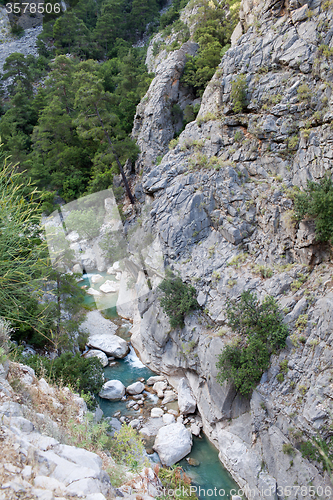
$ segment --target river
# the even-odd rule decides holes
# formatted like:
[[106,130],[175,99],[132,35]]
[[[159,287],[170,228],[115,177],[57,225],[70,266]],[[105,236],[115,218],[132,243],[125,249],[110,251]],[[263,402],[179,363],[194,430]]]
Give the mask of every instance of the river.
[[[200,463],[196,466],[191,466],[185,458],[179,462],[186,474],[191,477],[193,485],[197,487],[197,491],[201,488],[202,494],[197,494],[200,500],[209,498],[216,499],[231,499],[230,492],[233,488],[236,492],[239,488],[218,458],[218,451],[204,434],[201,438],[193,436],[193,446],[189,456]],[[140,361],[132,346],[130,352],[124,359],[117,360],[113,366],[109,366],[104,369],[105,380],[118,379],[126,386],[140,379],[147,379],[155,374]],[[146,397],[143,409],[137,411],[132,408],[127,408],[128,401],[111,401],[99,398],[100,407],[106,417],[111,417],[120,410],[121,415],[136,418],[140,415],[148,415],[153,407],[160,406],[160,401],[156,395],[145,391],[144,393]],[[126,340],[130,340],[129,330],[131,325],[128,321],[122,319],[117,316],[115,305],[116,301],[115,293],[103,315],[119,325],[117,334]],[[94,303],[93,297],[88,296],[86,300],[87,304],[92,307]],[[89,281],[90,273],[81,283],[89,287]],[[98,290],[104,280],[93,286]],[[178,408],[176,403],[169,403],[169,407]],[[111,278],[104,273],[99,273],[106,279]]]

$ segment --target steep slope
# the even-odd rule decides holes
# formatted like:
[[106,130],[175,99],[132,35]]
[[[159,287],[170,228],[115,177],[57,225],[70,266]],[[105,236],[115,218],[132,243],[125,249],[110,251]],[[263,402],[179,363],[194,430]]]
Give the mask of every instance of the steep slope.
[[[333,44],[333,19],[331,3],[317,0],[311,2],[274,2],[258,3],[242,2],[241,21],[234,33],[232,48],[225,54],[214,77],[206,89],[197,120],[187,125],[176,146],[165,155],[158,166],[147,164],[141,180],[150,212],[143,225],[159,235],[164,249],[166,265],[180,272],[184,281],[191,281],[197,289],[199,302],[214,323],[210,329],[202,324],[202,318],[194,315],[187,319],[184,330],[172,330],[154,295],[140,304],[133,329],[132,342],[149,366],[168,375],[174,385],[185,374],[195,392],[206,431],[219,448],[222,461],[242,487],[251,489],[254,494],[247,493],[248,498],[303,498],[315,490],[319,498],[330,498],[333,490],[328,475],[318,463],[302,458],[299,444],[318,434],[325,439],[330,435],[332,422],[332,364],[333,286],[330,247],[316,242],[313,221],[295,223],[291,217],[293,204],[290,193],[294,185],[305,187],[307,179],[317,180],[333,172],[332,133],[331,122],[333,117],[331,56]],[[255,290],[259,297],[269,294],[278,299],[289,328],[287,347],[278,355],[272,356],[271,368],[264,375],[250,401],[237,395],[230,385],[220,386],[216,380],[216,356],[234,336],[226,324],[225,308],[227,299],[239,297],[243,290]],[[146,140],[139,143],[143,155],[150,150],[150,159],[162,152],[148,132],[160,127],[153,113],[145,122]],[[146,110],[155,97],[153,91],[159,77],[158,73],[145,98]],[[277,378],[282,360],[287,360],[286,375]],[[256,265],[265,265],[269,272],[260,273]],[[238,99],[241,108],[235,114],[234,105]],[[164,71],[160,62],[159,73]]]

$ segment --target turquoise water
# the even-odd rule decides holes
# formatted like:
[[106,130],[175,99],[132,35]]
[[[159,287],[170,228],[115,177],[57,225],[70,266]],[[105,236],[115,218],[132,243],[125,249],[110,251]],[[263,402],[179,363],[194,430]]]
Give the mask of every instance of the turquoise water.
[[[196,459],[200,464],[196,467],[189,465],[185,458],[179,462],[179,463],[187,475],[191,477],[193,485],[197,487],[197,496],[201,499],[213,498],[214,499],[231,499],[230,490],[233,489],[238,491],[239,487],[234,481],[229,473],[222,465],[218,457],[218,451],[203,433],[202,438],[193,436],[193,446],[189,457]],[[208,493],[199,495],[199,487]],[[214,494],[214,488],[216,488],[216,494],[210,495],[209,489],[212,489]]]
[[[108,280],[112,281],[116,281],[113,275],[110,275],[105,272],[91,272],[83,275],[83,279],[79,282],[80,287],[85,287],[86,290],[91,287],[99,291],[100,286]],[[116,309],[116,305],[118,294],[116,293],[109,293],[99,299],[99,309],[103,309],[103,314],[106,318],[110,319],[114,319],[118,318]],[[91,308],[96,308],[96,303],[93,295],[86,294],[84,300],[84,304]],[[104,279],[100,282],[92,285],[89,280],[94,274],[100,274]]]

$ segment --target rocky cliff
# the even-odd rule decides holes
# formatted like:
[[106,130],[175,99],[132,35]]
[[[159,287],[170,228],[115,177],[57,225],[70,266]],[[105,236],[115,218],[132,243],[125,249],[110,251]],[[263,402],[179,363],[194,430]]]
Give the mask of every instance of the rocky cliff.
[[[140,181],[149,215],[143,218],[143,226],[159,236],[165,256],[165,264],[180,272],[183,280],[192,283],[197,289],[199,303],[204,309],[208,322],[195,314],[187,318],[185,329],[172,331],[155,295],[139,303],[134,320],[132,342],[148,366],[167,375],[174,386],[183,375],[187,378],[195,394],[206,432],[220,450],[220,459],[242,487],[251,489],[248,498],[299,499],[312,494],[308,487],[313,487],[320,498],[331,498],[329,477],[320,464],[304,459],[299,450],[299,443],[317,435],[327,438],[331,433],[333,404],[332,363],[333,287],[330,247],[316,242],[312,220],[297,224],[292,217],[293,202],[289,195],[294,186],[305,187],[308,179],[316,180],[333,173],[332,130],[333,109],[332,90],[333,4],[319,0],[250,2],[242,0],[240,21],[232,37],[232,46],[224,56],[213,78],[205,90],[197,119],[186,126],[175,147],[166,153],[166,143],[171,134],[168,116],[168,101],[165,97],[178,82],[188,45],[171,53],[157,65],[156,76],[138,109],[133,130],[142,152],[137,168],[144,168]],[[271,359],[271,366],[249,400],[238,396],[230,385],[218,385],[216,378],[217,355],[234,336],[226,324],[225,307],[227,299],[239,297],[243,290],[253,290],[262,298],[268,294],[276,298],[284,312],[289,331],[286,348]],[[232,82],[239,78],[243,79],[246,96],[241,113],[234,113],[231,96]],[[284,359],[287,363],[284,375],[277,378]],[[163,154],[162,162],[157,166],[153,159]]]

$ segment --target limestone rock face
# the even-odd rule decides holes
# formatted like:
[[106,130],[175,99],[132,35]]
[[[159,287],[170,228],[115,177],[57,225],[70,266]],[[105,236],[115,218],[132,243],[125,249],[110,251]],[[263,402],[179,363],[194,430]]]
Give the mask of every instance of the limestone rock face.
[[189,384],[185,378],[181,378],[178,384],[178,403],[179,409],[182,414],[187,414],[194,413],[196,409],[196,401]]
[[158,454],[162,464],[169,466],[174,464],[186,456],[191,451],[192,445],[192,437],[190,433],[182,423],[174,423],[169,425],[164,426],[158,431],[153,448]]
[[[136,123],[135,136],[140,138],[143,153],[137,166],[145,168],[139,185],[147,197],[145,224],[160,237],[166,263],[187,282],[195,285],[200,304],[214,323],[213,329],[206,329],[196,312],[187,316],[182,331],[171,330],[168,318],[158,304],[159,297],[155,290],[144,301],[138,300],[132,333],[132,342],[149,368],[167,375],[169,384],[176,389],[181,378],[186,378],[195,398],[205,431],[219,448],[221,460],[239,484],[253,488],[259,499],[262,488],[270,488],[274,499],[283,483],[302,484],[310,478],[317,485],[326,480],[315,465],[301,456],[288,429],[292,426],[308,437],[326,429],[333,406],[328,374],[332,352],[332,277],[328,247],[316,241],[314,221],[308,219],[300,222],[293,220],[293,204],[289,190],[295,186],[304,189],[308,180],[318,181],[326,175],[333,175],[332,133],[329,127],[333,117],[333,93],[326,83],[330,78],[330,61],[326,56],[318,57],[322,43],[331,50],[333,46],[333,14],[321,0],[308,1],[242,0],[240,22],[232,39],[232,46],[223,57],[215,74],[204,93],[197,119],[186,126],[171,150],[167,152],[156,144],[156,129],[162,129],[159,119],[163,111],[144,116],[141,136],[139,119]],[[238,395],[230,384],[218,384],[216,363],[220,352],[234,337],[225,313],[228,300],[238,300],[244,290],[255,292],[261,301],[267,294],[277,299],[289,332],[285,349],[271,358],[271,365],[249,400]],[[245,74],[245,99],[242,113],[235,113],[231,92],[234,80]],[[137,112],[153,107],[155,97],[164,103],[153,85]],[[280,450],[286,442],[295,447],[294,466],[290,468],[290,458]],[[160,58],[156,67],[161,75],[172,60]],[[288,360],[288,368],[281,383],[280,361]],[[164,155],[158,166],[153,162],[154,155]],[[303,400],[299,403],[299,386],[303,392]],[[266,464],[266,470],[261,469],[262,459]]]
[[161,62],[157,67],[155,71],[155,77],[151,84],[145,97],[137,107],[132,134],[140,148],[141,152],[139,161],[140,165],[147,167],[151,167],[155,161],[157,156],[163,156],[167,151],[169,142],[174,136],[175,130],[172,118],[172,106],[179,101],[182,90],[180,86],[180,80],[186,61],[186,56],[195,54],[198,47],[196,43],[188,41],[180,49],[169,53],[166,59]]
[[125,392],[125,387],[120,380],[110,380],[104,384],[99,394],[100,397],[105,399],[114,400],[118,400],[122,398],[124,396]]

